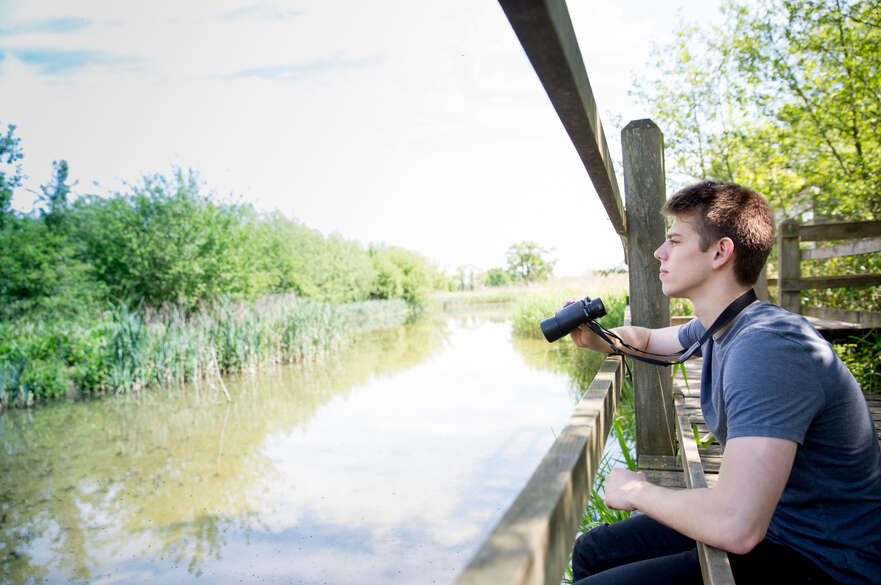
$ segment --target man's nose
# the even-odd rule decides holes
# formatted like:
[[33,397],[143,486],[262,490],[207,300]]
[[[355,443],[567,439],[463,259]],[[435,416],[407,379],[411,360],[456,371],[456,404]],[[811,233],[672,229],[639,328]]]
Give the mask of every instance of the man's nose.
[[664,244],[663,244],[657,248],[654,252],[654,256],[657,260],[662,261],[662,256],[661,258],[662,251],[664,248]]

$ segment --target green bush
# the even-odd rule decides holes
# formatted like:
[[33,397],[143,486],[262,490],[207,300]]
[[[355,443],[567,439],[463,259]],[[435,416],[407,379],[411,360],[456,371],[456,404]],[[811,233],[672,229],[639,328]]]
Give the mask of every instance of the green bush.
[[219,205],[201,193],[196,173],[177,171],[171,178],[157,175],[144,178],[141,184],[130,187],[132,192],[107,199],[92,196],[76,201],[71,210],[71,235],[82,248],[83,260],[91,266],[95,277],[107,286],[113,299],[129,299],[155,307],[167,301],[193,307],[200,301],[224,294],[240,298],[255,298],[268,290],[269,280],[267,275],[252,268],[252,260],[258,256],[256,232],[253,228],[253,211],[247,206]]
[[434,273],[435,269],[420,255],[411,251],[396,247],[373,247],[370,251],[377,274],[377,283],[372,297],[377,298],[401,298],[412,306],[424,308],[428,301],[428,295],[437,279]]

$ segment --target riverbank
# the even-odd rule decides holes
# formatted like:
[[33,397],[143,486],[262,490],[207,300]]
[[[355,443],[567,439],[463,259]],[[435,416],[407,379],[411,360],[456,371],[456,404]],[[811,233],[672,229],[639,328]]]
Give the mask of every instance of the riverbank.
[[625,291],[628,287],[628,273],[609,273],[589,272],[580,276],[562,277],[515,286],[489,287],[467,291],[447,292],[434,292],[429,299],[429,306],[436,309],[450,310],[458,307],[488,304],[513,303],[524,296],[529,294],[559,292],[568,294],[560,297],[561,302],[567,296],[599,296],[610,291]]
[[220,301],[202,304],[195,311],[167,305],[160,309],[131,309],[121,305],[94,314],[62,319],[22,319],[0,322],[0,408],[31,406],[58,399],[73,399],[175,386],[194,379],[219,378],[223,374],[252,370],[266,364],[311,361],[334,352],[347,343],[353,333],[402,323],[420,309],[429,312],[491,304],[505,304],[541,290],[559,296],[581,290],[599,291],[617,287],[626,282],[626,275],[614,274],[607,277],[591,274],[576,278],[562,278],[529,285],[479,289],[475,291],[437,294],[422,307],[414,308],[400,299],[339,304],[300,298],[292,294],[266,296],[251,302]]
[[99,314],[66,321],[28,320],[0,323],[0,407],[28,406],[59,399],[74,399],[176,386],[195,379],[218,378],[223,374],[252,370],[271,363],[291,363],[312,361],[338,350],[358,331],[403,323],[413,312],[403,300],[369,301],[339,305],[284,295],[274,295],[250,303],[222,300],[189,312],[177,307],[140,310],[119,306]]

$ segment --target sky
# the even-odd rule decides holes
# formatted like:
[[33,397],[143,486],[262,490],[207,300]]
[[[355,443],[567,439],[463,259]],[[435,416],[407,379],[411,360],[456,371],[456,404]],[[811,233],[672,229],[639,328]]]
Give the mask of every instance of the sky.
[[[249,202],[262,212],[276,211],[322,232],[369,244],[388,244],[415,250],[451,274],[461,265],[483,270],[505,265],[505,252],[514,242],[533,241],[549,251],[560,277],[623,265],[623,251],[585,170],[498,3],[493,0],[398,1],[256,0],[135,1],[131,0],[0,0],[0,125],[14,124],[24,153],[25,186],[16,192],[12,206],[21,211],[32,210],[39,187],[51,181],[53,160],[68,160],[74,195],[111,195],[153,173],[170,174],[176,168],[195,169],[209,192],[222,202]],[[651,63],[651,46],[668,42],[679,22],[708,23],[718,18],[720,0],[683,0],[671,2],[569,0],[568,7],[615,162],[620,192],[624,196],[617,123],[649,116],[628,93],[633,81]]]

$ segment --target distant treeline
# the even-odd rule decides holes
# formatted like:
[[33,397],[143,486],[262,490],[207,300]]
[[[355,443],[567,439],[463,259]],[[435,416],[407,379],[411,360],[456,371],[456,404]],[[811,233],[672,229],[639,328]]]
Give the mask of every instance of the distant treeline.
[[390,246],[364,246],[337,236],[327,236],[278,214],[260,215],[250,205],[221,203],[202,193],[195,172],[178,171],[170,176],[152,175],[110,198],[88,195],[68,203],[67,164],[60,161],[53,184],[43,187],[44,208],[32,214],[19,214],[6,209],[0,220],[0,320],[49,312],[56,317],[115,302],[157,307],[167,303],[190,308],[211,299],[253,300],[268,294],[295,293],[300,297],[342,304],[373,299],[402,299],[413,306],[424,303],[431,288],[447,288],[447,278],[425,258],[412,251]]

